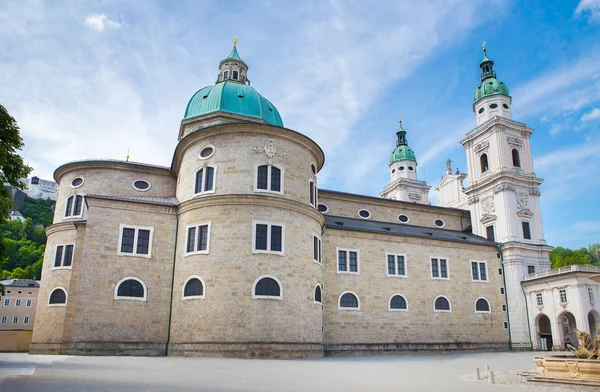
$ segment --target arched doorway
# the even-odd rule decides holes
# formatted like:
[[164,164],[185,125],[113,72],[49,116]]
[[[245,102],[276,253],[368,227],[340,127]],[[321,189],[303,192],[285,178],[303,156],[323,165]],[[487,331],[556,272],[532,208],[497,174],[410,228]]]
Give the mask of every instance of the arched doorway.
[[539,346],[540,350],[552,351],[553,342],[551,330],[551,326],[550,319],[546,315],[542,314],[538,318],[537,322],[537,326],[539,341]]
[[565,312],[558,316],[560,333],[562,334],[563,348],[567,350],[567,343],[575,347],[578,347],[578,341],[577,336],[575,331],[577,327],[575,319],[573,315],[569,312]]
[[597,332],[598,327],[600,327],[600,318],[596,312],[592,310],[588,314],[588,321],[590,333],[592,339],[594,338]]

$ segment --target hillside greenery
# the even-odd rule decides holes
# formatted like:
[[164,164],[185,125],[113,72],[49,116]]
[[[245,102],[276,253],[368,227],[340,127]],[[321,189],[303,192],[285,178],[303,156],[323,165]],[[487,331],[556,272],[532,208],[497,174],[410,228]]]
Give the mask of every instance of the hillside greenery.
[[550,253],[551,268],[557,268],[572,265],[587,265],[600,266],[600,243],[592,243],[586,248],[582,248],[573,250],[559,246],[558,246]]

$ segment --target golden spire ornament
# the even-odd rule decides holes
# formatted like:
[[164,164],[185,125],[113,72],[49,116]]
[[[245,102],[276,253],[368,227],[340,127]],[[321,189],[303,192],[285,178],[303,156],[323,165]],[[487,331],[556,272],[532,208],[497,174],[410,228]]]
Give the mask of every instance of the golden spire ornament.
[[485,54],[487,50],[486,46],[486,42],[484,41],[483,41],[481,46],[482,50],[484,53]]
[[126,162],[128,162],[130,157],[129,149],[128,149],[126,157]]
[[237,38],[236,33],[234,33],[234,37],[233,42],[234,46],[236,46],[238,41],[237,42]]

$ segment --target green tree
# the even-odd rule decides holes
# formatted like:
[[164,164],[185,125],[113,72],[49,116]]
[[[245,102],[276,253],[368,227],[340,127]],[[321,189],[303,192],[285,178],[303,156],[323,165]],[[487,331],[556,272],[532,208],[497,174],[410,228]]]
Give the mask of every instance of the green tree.
[[34,199],[26,196],[23,209],[22,208],[21,212],[25,218],[31,218],[34,223],[39,223],[46,227],[51,225],[53,221],[54,210],[55,202],[51,200],[39,199]]

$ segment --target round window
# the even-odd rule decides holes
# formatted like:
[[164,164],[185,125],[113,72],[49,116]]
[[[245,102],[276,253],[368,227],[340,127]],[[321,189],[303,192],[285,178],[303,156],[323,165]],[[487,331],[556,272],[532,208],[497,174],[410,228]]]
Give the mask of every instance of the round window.
[[326,213],[328,211],[328,207],[326,205],[322,204],[318,204],[318,211],[322,213]]
[[509,109],[509,107],[505,102],[503,105],[504,109]]
[[483,107],[479,109],[478,113],[481,114],[483,113],[485,109]]
[[398,218],[399,221],[403,223],[407,223],[409,220],[408,216],[404,215],[399,215]]
[[403,171],[404,170],[404,166],[400,166],[399,169],[399,171]]
[[215,151],[213,147],[207,146],[208,147],[204,147],[200,152],[200,157],[201,159],[205,159],[211,157],[214,153]]
[[445,226],[444,225],[444,222],[442,220],[438,219],[436,220],[434,221],[436,222],[434,222],[436,226],[441,227]]
[[316,170],[316,166],[313,164],[311,164],[311,170],[314,175],[316,175],[317,171]]
[[408,166],[408,170],[411,171],[413,171],[413,167],[412,166]]
[[490,107],[492,109],[494,109],[498,107],[499,106],[495,103],[493,104],[491,104]]
[[151,186],[149,182],[142,180],[138,180],[133,183],[134,190],[135,189],[141,191],[145,191],[149,190]]
[[363,210],[359,210],[358,215],[359,213],[359,216],[365,219],[366,219],[370,218],[371,214],[368,210],[361,209]]
[[77,177],[72,180],[71,185],[74,188],[80,187],[84,182],[84,179],[80,177]]

